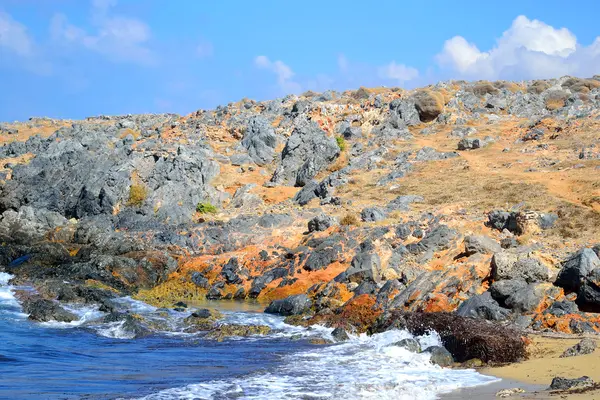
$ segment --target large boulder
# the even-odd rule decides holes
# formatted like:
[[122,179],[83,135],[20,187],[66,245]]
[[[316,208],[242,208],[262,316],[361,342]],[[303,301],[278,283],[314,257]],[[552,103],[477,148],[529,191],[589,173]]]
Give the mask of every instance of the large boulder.
[[334,278],[335,282],[351,282],[360,283],[364,281],[374,282],[376,283],[382,281],[382,274],[381,261],[371,242],[363,242],[359,251],[352,260],[349,268]]
[[286,316],[303,314],[309,311],[312,304],[311,300],[304,294],[300,294],[298,295],[294,295],[283,299],[277,300],[272,301],[269,306],[265,309],[265,313],[276,314]]
[[465,254],[468,256],[475,254],[491,254],[499,252],[502,250],[500,244],[493,239],[489,237],[481,235],[472,235],[465,237],[464,242],[465,250]]
[[490,292],[484,292],[483,294],[474,296],[463,302],[459,307],[456,314],[467,317],[482,318],[482,319],[498,321],[506,320],[510,314],[510,311],[500,306],[497,301],[492,298]]
[[248,154],[253,161],[258,165],[265,165],[272,162],[275,154],[275,148],[277,145],[277,137],[273,128],[266,119],[260,116],[252,116],[248,122],[241,144],[248,152]]
[[551,270],[536,258],[530,257],[526,255],[506,251],[495,253],[492,259],[492,277],[494,280],[513,279],[521,279],[527,282],[542,282],[551,280],[553,274]]
[[287,185],[304,186],[312,180],[318,173],[324,169],[335,159],[339,156],[340,150],[335,140],[327,135],[315,122],[303,121],[294,130],[288,140],[281,154],[281,163],[277,168],[272,178],[272,182],[283,185]]
[[443,96],[439,93],[428,90],[421,90],[411,97],[418,112],[421,122],[429,122],[435,119],[442,113],[444,106],[444,101]]
[[525,313],[540,312],[562,295],[562,291],[549,283],[532,283],[516,291],[507,298],[504,302],[507,307],[520,313]]
[[584,248],[571,255],[562,265],[555,284],[569,291],[578,291],[587,276],[594,270],[600,267],[600,260],[597,254],[591,248]]
[[308,223],[308,232],[324,231],[333,226],[337,224],[337,220],[333,217],[329,216],[325,214],[321,214],[311,219]]

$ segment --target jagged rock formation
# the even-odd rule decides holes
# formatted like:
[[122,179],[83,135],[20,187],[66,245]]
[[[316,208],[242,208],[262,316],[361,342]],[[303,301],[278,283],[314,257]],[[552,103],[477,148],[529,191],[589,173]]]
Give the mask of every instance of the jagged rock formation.
[[42,298],[33,303],[42,320],[61,313],[57,302],[94,302],[112,313],[111,297],[127,294],[161,305],[194,298],[276,300],[268,310],[331,325],[348,322],[343,331],[368,330],[382,312],[456,312],[459,316],[490,320],[523,328],[574,333],[600,331],[600,276],[597,239],[600,228],[600,192],[597,175],[600,164],[600,80],[569,78],[526,82],[444,82],[411,92],[384,88],[292,96],[266,102],[244,101],[185,116],[169,114],[90,118],[84,121],[33,119],[25,123],[2,124],[0,131],[0,268],[15,274],[18,281],[34,285]]

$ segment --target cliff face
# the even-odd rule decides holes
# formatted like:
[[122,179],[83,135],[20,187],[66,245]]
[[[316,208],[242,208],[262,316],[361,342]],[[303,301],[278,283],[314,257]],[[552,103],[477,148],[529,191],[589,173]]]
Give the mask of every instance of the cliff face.
[[341,93],[307,93],[266,102],[244,101],[189,115],[145,115],[89,118],[83,121],[32,119],[26,123],[0,124],[0,179],[0,267],[37,287],[43,297],[67,301],[96,302],[108,307],[108,293],[132,294],[148,302],[170,305],[178,300],[248,298],[269,301],[303,293],[272,309],[310,315],[313,321],[350,324],[356,329],[368,329],[379,314],[400,311],[456,311],[461,315],[515,323],[522,327],[577,332],[600,330],[599,252],[600,206],[600,78],[586,79],[568,78],[530,82],[447,82],[409,92],[383,88]]

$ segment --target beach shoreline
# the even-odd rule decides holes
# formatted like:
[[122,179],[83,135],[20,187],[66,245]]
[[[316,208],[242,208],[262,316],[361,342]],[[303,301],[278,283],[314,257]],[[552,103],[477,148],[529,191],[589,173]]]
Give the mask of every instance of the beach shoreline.
[[[561,358],[561,354],[568,348],[576,344],[583,339],[583,336],[530,335],[532,342],[529,347],[530,357],[524,361],[502,366],[481,368],[477,371],[485,375],[497,377],[502,380],[486,385],[461,389],[441,396],[440,398],[446,400],[471,399],[489,399],[500,398],[495,395],[502,389],[522,388],[526,392],[513,394],[505,398],[516,399],[545,399],[562,398],[587,400],[600,399],[600,390],[590,390],[583,393],[554,393],[547,390],[551,383],[553,378],[557,376],[573,379],[588,375],[594,382],[600,382],[600,352],[596,350],[590,354]],[[586,336],[597,340],[597,336]]]

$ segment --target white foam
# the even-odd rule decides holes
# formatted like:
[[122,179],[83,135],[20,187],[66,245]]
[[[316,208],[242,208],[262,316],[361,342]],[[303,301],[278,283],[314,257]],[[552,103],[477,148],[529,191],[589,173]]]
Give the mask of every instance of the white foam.
[[14,294],[14,287],[11,285],[9,285],[9,281],[14,277],[8,273],[0,272],[0,313],[5,314],[10,314],[11,317],[26,318],[27,315],[21,312],[21,307],[16,298]]
[[123,327],[125,321],[119,321],[117,322],[109,323],[97,328],[96,330],[99,335],[110,338],[121,339],[131,339],[135,338],[135,333],[126,331]]
[[282,317],[270,314],[254,312],[255,313],[245,312],[224,312],[224,318],[221,323],[229,324],[250,325],[264,325],[270,327],[274,332],[267,336],[275,338],[288,337],[309,337],[316,336],[328,339],[331,339],[331,333],[333,329],[318,325],[308,328],[286,324]]
[[[342,397],[346,400],[359,399],[434,399],[440,394],[460,388],[497,382],[496,378],[484,376],[473,370],[456,370],[441,368],[430,363],[428,354],[417,354],[390,344],[411,336],[408,332],[395,330],[371,336],[360,335],[345,343],[289,355],[284,358],[283,365],[273,372],[253,375],[243,378],[210,382],[166,390],[144,397],[145,400],[236,398],[261,400],[310,398],[331,399]],[[434,335],[418,338],[420,342],[428,345],[439,344]]]
[[76,320],[71,322],[66,322],[52,321],[39,323],[42,325],[47,327],[58,328],[68,328],[77,327],[92,321],[94,321],[104,316],[106,314],[98,310],[98,305],[91,306],[86,306],[72,305],[68,306],[63,306],[64,309],[80,317]]

